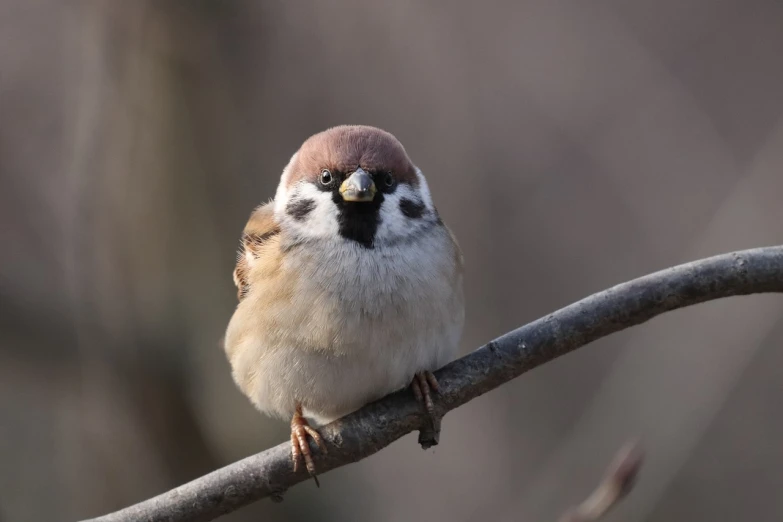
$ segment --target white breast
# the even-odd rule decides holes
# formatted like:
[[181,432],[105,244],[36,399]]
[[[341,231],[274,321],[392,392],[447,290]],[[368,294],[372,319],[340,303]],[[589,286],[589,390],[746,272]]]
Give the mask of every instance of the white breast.
[[[231,358],[235,379],[260,410],[283,417],[290,417],[297,401],[301,402],[309,416],[317,422],[324,422],[348,413],[377,398],[409,384],[415,372],[438,369],[456,355],[464,319],[461,265],[456,245],[445,227],[434,225],[430,233],[416,236],[404,243],[367,249],[351,241],[336,239],[296,247],[286,252],[279,275],[291,282],[289,297],[276,304],[262,306],[264,287],[256,288],[240,305],[229,327],[227,338],[240,345]],[[252,321],[252,314],[269,314],[263,321]],[[242,384],[249,379],[253,385]]]

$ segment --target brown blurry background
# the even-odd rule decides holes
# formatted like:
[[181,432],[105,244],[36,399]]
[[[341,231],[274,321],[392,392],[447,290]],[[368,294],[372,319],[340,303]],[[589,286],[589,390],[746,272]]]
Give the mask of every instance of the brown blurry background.
[[[287,424],[263,418],[236,389],[218,342],[237,301],[231,277],[239,235],[252,207],[272,197],[282,167],[307,136],[334,124],[363,122],[394,132],[428,177],[439,210],[460,240],[466,259],[468,311],[462,352],[595,291],[664,267],[726,251],[783,242],[783,4],[774,0],[581,0],[380,2],[0,0],[0,521],[74,520],[121,508],[287,439]],[[412,433],[374,457],[323,476],[320,491],[310,482],[291,489],[282,505],[262,501],[224,520],[549,521],[588,494],[616,449],[629,437],[640,436],[649,454],[638,487],[609,520],[664,521],[782,520],[783,509],[783,296],[753,296],[718,302],[671,314],[587,347],[527,375],[447,415],[440,446],[424,453]]]

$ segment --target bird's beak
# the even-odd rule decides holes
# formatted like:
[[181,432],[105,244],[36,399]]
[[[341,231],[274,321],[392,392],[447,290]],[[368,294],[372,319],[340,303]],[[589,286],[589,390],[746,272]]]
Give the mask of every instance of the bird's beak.
[[373,200],[377,190],[373,180],[367,172],[358,167],[341,185],[339,191],[344,201],[351,202],[367,202]]

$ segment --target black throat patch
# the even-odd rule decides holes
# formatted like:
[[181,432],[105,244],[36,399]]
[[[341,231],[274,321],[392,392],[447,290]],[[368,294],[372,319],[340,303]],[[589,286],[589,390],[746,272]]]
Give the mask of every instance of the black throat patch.
[[373,248],[375,235],[381,219],[379,210],[384,198],[383,193],[378,191],[371,202],[345,202],[338,191],[333,191],[332,198],[338,209],[338,216],[339,234],[344,238],[356,241],[366,248]]

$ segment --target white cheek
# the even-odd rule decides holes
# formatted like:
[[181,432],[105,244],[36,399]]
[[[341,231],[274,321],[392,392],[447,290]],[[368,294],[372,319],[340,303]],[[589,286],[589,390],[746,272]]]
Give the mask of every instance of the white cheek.
[[[381,220],[376,235],[376,243],[392,243],[415,233],[421,228],[430,226],[434,218],[434,213],[421,192],[406,184],[400,184],[392,194],[385,195],[383,204],[381,205],[380,216]],[[418,202],[424,202],[426,209],[424,215],[420,218],[409,218],[403,214],[399,204],[402,199],[407,199]]]
[[[332,193],[320,190],[311,183],[302,181],[288,190],[287,199],[284,204],[277,203],[281,208],[280,212],[276,209],[276,216],[279,222],[284,225],[286,229],[303,238],[332,238],[337,236],[339,231],[337,207],[332,200]],[[304,219],[298,220],[289,215],[285,211],[285,204],[295,199],[312,200],[315,204],[313,209]]]
[[415,166],[415,170],[419,183],[419,191],[422,199],[428,211],[432,211],[434,209],[434,205],[431,196],[430,190],[423,174],[419,168]]
[[287,187],[291,173],[292,166],[299,152],[293,154],[288,163],[282,172],[281,179],[278,185],[274,199],[275,203],[275,216],[279,221],[285,211],[285,207],[289,196]]

